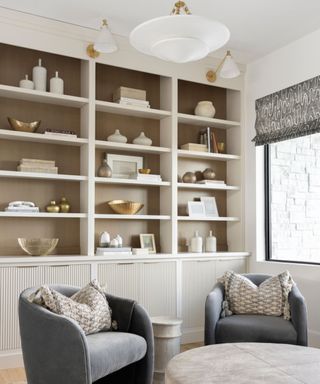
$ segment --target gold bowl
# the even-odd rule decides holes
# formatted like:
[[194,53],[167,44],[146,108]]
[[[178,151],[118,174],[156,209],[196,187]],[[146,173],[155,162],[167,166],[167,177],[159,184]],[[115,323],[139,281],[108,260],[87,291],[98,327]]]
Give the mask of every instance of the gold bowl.
[[146,168],[142,168],[137,171],[141,174],[150,174],[151,170],[152,169]]
[[39,127],[41,123],[41,121],[36,121],[28,123],[20,121],[16,119],[9,117],[7,118],[10,125],[14,130],[18,131],[27,132],[31,133],[36,131]]
[[123,200],[112,200],[107,202],[109,206],[115,213],[120,214],[128,214],[133,215],[139,212],[144,206],[144,204],[136,202]]
[[58,243],[59,239],[57,238],[36,238],[30,239],[22,238],[18,238],[18,242],[21,248],[28,254],[32,256],[45,256],[52,252],[54,250]]

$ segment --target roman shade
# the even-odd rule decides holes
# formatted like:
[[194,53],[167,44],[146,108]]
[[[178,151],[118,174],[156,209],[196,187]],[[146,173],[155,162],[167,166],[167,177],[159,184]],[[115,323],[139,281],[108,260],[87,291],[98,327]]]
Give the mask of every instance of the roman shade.
[[320,132],[320,76],[318,76],[256,100],[256,124],[255,122],[256,135],[253,140],[256,146],[272,143]]

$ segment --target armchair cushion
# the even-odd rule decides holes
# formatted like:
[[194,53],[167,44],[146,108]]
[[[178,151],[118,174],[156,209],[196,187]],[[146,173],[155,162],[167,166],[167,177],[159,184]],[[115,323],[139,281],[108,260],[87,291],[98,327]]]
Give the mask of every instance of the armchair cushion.
[[[293,285],[293,281],[288,271],[282,273],[276,276],[273,276],[265,280],[258,286],[248,278],[246,276],[237,274],[231,271],[227,271],[220,281],[224,284],[225,290],[225,300],[227,301],[229,308],[233,314],[252,314],[272,316],[283,316],[286,320],[290,320],[290,310],[288,297]],[[224,313],[227,313],[226,308],[224,308]]]
[[145,356],[147,349],[146,340],[142,337],[135,334],[120,332],[100,332],[100,333],[87,336],[88,349],[90,358],[91,372],[93,382],[101,378],[121,369],[122,368],[140,360]]
[[274,343],[297,344],[297,333],[293,325],[290,321],[285,320],[281,317],[258,315],[233,315],[228,317],[222,318],[217,322],[215,333],[216,343],[241,342],[263,342]]
[[86,286],[75,293],[70,298],[57,291],[45,285],[40,287],[36,293],[30,296],[29,301],[42,305],[56,314],[63,315],[76,321],[86,334],[90,334],[98,332],[102,330],[111,330],[111,311],[106,296],[97,280],[94,280]]

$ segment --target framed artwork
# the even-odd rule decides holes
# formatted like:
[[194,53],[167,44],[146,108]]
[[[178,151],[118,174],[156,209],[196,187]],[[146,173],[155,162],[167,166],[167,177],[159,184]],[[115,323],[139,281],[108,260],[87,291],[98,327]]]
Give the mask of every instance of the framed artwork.
[[143,157],[137,156],[130,156],[114,154],[106,154],[105,158],[106,158],[108,164],[112,171],[112,178],[119,178],[126,179],[130,178],[130,174],[138,174],[138,169],[143,168]]
[[187,207],[187,211],[189,216],[192,217],[204,217],[206,216],[205,211],[205,207],[203,202],[201,201],[189,201]]
[[218,211],[215,197],[208,197],[204,196],[200,198],[200,200],[204,205],[205,212],[205,216],[210,217],[219,217],[219,215]]
[[149,253],[156,253],[156,249],[155,240],[154,234],[140,234],[140,244],[141,248],[150,250],[149,251]]

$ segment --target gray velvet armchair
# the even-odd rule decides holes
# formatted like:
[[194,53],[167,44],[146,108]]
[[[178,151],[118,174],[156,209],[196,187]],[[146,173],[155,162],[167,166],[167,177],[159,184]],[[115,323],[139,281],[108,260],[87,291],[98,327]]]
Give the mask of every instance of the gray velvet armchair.
[[[120,384],[151,384],[153,376],[153,365],[154,353],[152,324],[148,315],[144,308],[138,304],[126,299],[108,295],[107,298],[112,309],[112,318],[118,322],[118,331],[102,332],[86,336],[77,323],[71,319],[54,313],[36,304],[30,303],[27,298],[37,288],[30,288],[21,293],[19,303],[19,317],[22,349],[28,384],[89,384],[93,383]],[[79,288],[67,286],[51,286],[56,290],[67,296],[73,295]],[[122,308],[131,308],[127,312]]]
[[[308,342],[307,337],[307,311],[305,301],[297,286],[294,285],[289,296],[289,300],[291,311],[291,321],[285,320],[281,317],[257,315],[232,315],[228,317],[221,318],[222,303],[224,299],[224,288],[221,283],[217,283],[211,292],[207,297],[205,307],[205,345],[221,343],[244,342],[262,342],[292,344],[307,346]],[[262,282],[272,276],[261,274],[245,274],[253,283],[259,286]]]

